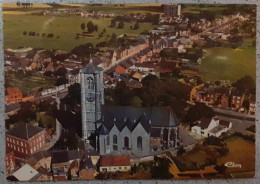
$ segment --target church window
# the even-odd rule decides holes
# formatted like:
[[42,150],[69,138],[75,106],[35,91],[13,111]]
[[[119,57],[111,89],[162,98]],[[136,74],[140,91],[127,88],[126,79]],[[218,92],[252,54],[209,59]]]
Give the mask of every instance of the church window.
[[107,145],[111,144],[110,143],[109,137],[108,135],[106,141],[107,139]]
[[114,135],[113,138],[113,144],[117,144],[117,135]]
[[142,151],[142,137],[140,135],[137,139],[137,145],[138,151]]
[[94,89],[94,82],[92,78],[90,77],[88,78],[87,79],[87,85],[88,89]]
[[124,146],[125,148],[129,148],[129,139],[130,138],[126,137],[124,139]]

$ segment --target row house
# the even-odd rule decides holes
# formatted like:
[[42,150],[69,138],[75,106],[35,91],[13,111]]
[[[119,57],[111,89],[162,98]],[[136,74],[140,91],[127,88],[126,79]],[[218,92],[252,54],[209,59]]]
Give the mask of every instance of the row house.
[[77,69],[74,69],[70,71],[67,72],[66,77],[68,81],[68,82],[70,85],[76,83],[80,83],[80,76],[79,74],[80,68],[75,68]]
[[148,72],[154,72],[156,65],[156,63],[149,62],[145,62],[143,63],[137,63],[130,67],[129,70],[129,71],[133,71]]
[[14,170],[16,166],[15,163],[15,158],[13,150],[12,150],[8,148],[6,150],[6,158],[5,156],[6,162],[5,161],[6,165],[6,171],[7,175],[11,174]]
[[20,103],[22,100],[23,96],[21,90],[17,87],[8,87],[7,89],[6,87],[5,98],[5,102],[8,104]]
[[234,93],[232,96],[231,102],[231,106],[233,109],[237,109],[241,108],[244,100],[244,96],[245,98],[244,94],[240,93]]
[[93,166],[93,162],[91,156],[92,155],[89,150],[85,152],[81,150],[77,149],[79,150],[65,150],[53,151],[52,154],[51,166],[53,175],[53,179],[56,181],[74,180],[89,179],[94,179],[94,175],[95,173]]
[[252,95],[249,100],[249,114],[254,115],[256,110],[256,101],[255,103],[256,100],[255,95]]
[[46,133],[45,129],[33,126],[27,123],[19,123],[19,124],[15,126],[11,129],[6,132],[6,147],[9,149],[13,150],[16,157],[25,158],[29,156],[42,150],[44,147],[46,143]]
[[127,57],[131,55],[133,55],[143,50],[148,47],[148,43],[145,42],[134,46],[131,46],[127,48],[122,47],[115,52],[117,52],[116,57],[118,59],[122,59]]

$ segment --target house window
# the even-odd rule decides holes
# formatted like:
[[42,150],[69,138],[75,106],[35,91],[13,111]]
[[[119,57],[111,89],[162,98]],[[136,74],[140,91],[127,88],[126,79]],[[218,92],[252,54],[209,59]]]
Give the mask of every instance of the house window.
[[119,167],[119,170],[121,170],[121,167]]
[[32,155],[33,152],[33,149],[31,147],[30,151]]
[[127,148],[129,147],[129,138],[128,137],[124,137],[124,147]]
[[113,137],[113,144],[117,144],[117,136],[115,134]]
[[23,146],[23,142],[21,142],[21,146]]
[[142,151],[142,137],[140,135],[137,139],[137,145],[138,151]]
[[9,141],[9,138],[7,136],[7,141]]

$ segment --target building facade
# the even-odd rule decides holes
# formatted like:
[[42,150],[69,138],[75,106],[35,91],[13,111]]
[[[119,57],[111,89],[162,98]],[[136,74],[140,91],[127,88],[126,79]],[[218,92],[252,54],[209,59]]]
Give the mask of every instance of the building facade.
[[20,123],[13,128],[6,132],[6,148],[13,150],[16,157],[20,157],[22,158],[27,157],[33,154],[42,150],[46,143],[46,132],[43,128],[35,127],[29,124],[25,123]]
[[82,119],[82,136],[85,141],[88,141],[89,136],[94,133],[97,127],[95,126],[94,122],[95,122],[100,119],[101,115],[101,105],[104,104],[104,96],[103,77],[103,73],[102,69],[94,65],[91,58],[89,63],[85,68],[80,71],[81,85],[81,97]]
[[[82,138],[92,145],[99,153],[101,155],[111,154],[114,155],[129,155],[137,157],[141,157],[150,155],[152,151],[156,151],[161,149],[178,148],[181,144],[179,131],[179,123],[171,107],[164,106],[141,108],[126,106],[112,106],[104,105],[103,73],[101,69],[97,67],[91,62],[81,71],[81,86],[82,120]],[[158,139],[158,141],[151,141],[151,132],[155,132],[153,131],[160,132],[153,139]]]

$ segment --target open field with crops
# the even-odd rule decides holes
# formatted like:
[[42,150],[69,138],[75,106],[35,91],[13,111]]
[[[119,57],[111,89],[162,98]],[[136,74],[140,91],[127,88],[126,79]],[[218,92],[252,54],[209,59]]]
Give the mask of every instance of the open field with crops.
[[[143,31],[152,29],[157,26],[148,23],[140,23],[140,28],[137,30],[130,29],[130,26],[134,26],[135,22],[125,22],[123,29],[114,28],[110,28],[111,18],[84,18],[77,16],[46,16],[24,15],[4,15],[4,48],[12,48],[14,49],[20,47],[47,48],[45,49],[59,49],[68,51],[79,45],[87,43],[93,43],[94,45],[102,41],[110,40],[112,33],[116,33],[118,37],[119,35],[125,34],[128,36],[137,36]],[[82,34],[82,31],[80,27],[81,23],[87,24],[89,20],[98,26],[98,31],[92,33],[92,37],[84,37],[82,36],[76,39],[76,34]],[[39,34],[34,36],[22,35],[25,30],[28,34],[31,31],[35,32]],[[42,37],[43,33],[47,34],[51,33],[55,34],[53,38]],[[97,36],[103,31],[104,27],[106,30],[106,32],[101,39]]]

